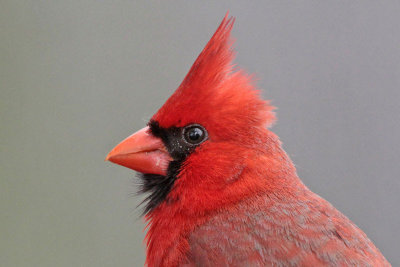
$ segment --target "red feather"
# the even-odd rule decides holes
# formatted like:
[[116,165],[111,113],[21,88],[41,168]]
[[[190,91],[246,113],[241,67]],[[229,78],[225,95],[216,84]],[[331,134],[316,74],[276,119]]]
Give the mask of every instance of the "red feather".
[[197,59],[182,83],[176,91],[152,118],[162,127],[182,127],[192,123],[202,124],[208,131],[209,139],[187,157],[167,199],[145,216],[148,223],[146,265],[151,266],[322,266],[391,266],[362,231],[327,202],[310,191],[299,179],[294,166],[282,148],[278,137],[266,128],[275,121],[272,105],[260,98],[250,76],[232,66],[233,55],[230,36],[234,20],[226,16],[219,27]]

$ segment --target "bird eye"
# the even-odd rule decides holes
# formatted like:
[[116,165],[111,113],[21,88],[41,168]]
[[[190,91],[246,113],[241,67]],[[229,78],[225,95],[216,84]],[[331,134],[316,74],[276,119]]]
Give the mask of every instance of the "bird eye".
[[191,144],[199,144],[204,141],[207,137],[207,133],[206,131],[202,126],[198,125],[190,125],[185,128],[183,133],[185,141]]

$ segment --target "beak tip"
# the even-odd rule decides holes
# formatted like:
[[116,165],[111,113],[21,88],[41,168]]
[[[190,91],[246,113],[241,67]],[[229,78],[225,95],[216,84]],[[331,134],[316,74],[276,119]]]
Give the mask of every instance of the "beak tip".
[[111,153],[109,153],[104,160],[105,161],[110,161],[111,155],[112,157]]

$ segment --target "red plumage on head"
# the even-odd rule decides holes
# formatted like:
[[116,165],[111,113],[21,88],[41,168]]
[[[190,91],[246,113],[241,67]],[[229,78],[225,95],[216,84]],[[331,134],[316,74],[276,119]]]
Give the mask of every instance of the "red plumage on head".
[[228,139],[241,139],[248,136],[249,130],[259,126],[269,127],[275,120],[273,109],[267,102],[260,99],[259,92],[255,89],[251,77],[233,65],[234,53],[232,49],[232,41],[230,35],[235,18],[230,18],[226,15],[220,25],[193,65],[180,86],[153,117],[152,119],[159,122],[160,126],[167,128],[171,126],[181,127],[191,123],[199,123],[206,127],[214,140]]

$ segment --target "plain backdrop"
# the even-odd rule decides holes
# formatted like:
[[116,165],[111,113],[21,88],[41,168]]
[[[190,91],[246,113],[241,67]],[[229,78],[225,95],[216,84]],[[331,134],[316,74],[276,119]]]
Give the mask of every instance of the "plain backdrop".
[[134,171],[104,161],[106,154],[121,140],[144,125],[176,88],[228,10],[236,19],[233,34],[236,40],[237,64],[256,75],[264,96],[277,106],[278,123],[271,129],[280,136],[286,150],[297,166],[299,175],[311,189],[328,200],[364,230],[394,266],[400,265],[399,247],[400,233],[400,156],[400,1],[38,1],[22,1],[2,0],[0,4],[0,83],[1,89],[0,172],[0,266],[142,266],[145,260],[143,223],[137,206],[143,197],[135,197]]

